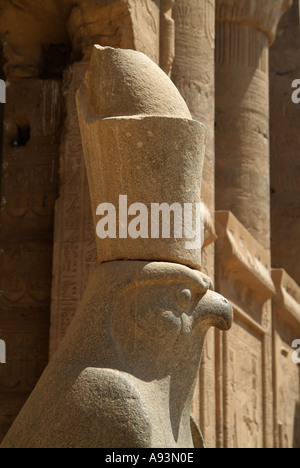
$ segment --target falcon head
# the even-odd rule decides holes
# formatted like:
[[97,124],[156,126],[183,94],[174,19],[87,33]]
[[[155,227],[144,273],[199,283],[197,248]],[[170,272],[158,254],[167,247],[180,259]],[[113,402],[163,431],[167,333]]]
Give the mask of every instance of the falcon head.
[[129,373],[144,378],[156,378],[170,372],[184,362],[198,366],[206,333],[212,325],[224,331],[230,329],[232,322],[232,308],[229,302],[222,296],[214,292],[212,282],[207,276],[200,272],[179,264],[175,264],[159,262],[148,263],[144,262],[126,262],[127,267],[131,263],[131,278],[117,295],[111,315],[111,334],[120,359]]

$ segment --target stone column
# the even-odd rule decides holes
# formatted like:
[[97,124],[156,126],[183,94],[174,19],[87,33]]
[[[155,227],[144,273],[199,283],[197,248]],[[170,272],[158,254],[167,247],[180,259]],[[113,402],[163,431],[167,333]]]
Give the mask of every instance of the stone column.
[[[206,244],[208,245],[215,240],[214,232],[214,210],[215,206],[214,191],[215,176],[214,171],[215,162],[214,153],[214,131],[215,111],[214,102],[215,42],[215,0],[176,0],[173,12],[173,16],[175,23],[175,56],[172,71],[172,79],[185,100],[194,119],[201,121],[207,126],[207,146],[204,165],[202,196],[206,206]],[[213,275],[214,269],[214,259],[213,248],[206,248],[203,253],[203,261],[202,268],[208,275]]]
[[270,249],[270,216],[269,107],[269,47],[274,39],[277,25],[282,15],[291,4],[290,0],[217,0],[216,73],[216,206],[218,210],[230,210],[258,241],[265,249]]
[[270,110],[271,146],[271,216],[272,238],[272,267],[277,268],[284,268],[293,279],[300,284],[300,238],[299,234],[300,230],[299,201],[300,197],[299,143],[299,120],[300,104],[292,102],[292,93],[297,90],[292,87],[292,83],[300,78],[300,29],[299,4],[298,0],[293,0],[293,8],[283,17],[279,26],[276,40],[270,51]]
[[[270,178],[269,115],[269,46],[273,42],[280,17],[288,8],[291,2],[283,0],[268,1],[256,0],[217,0],[216,57],[216,210],[228,210],[217,213],[217,230],[219,237],[217,245],[217,284],[223,294],[227,294],[234,303],[236,322],[234,329],[235,343],[243,336],[243,351],[239,351],[228,337],[218,340],[217,347],[225,357],[223,364],[219,366],[218,374],[225,384],[225,398],[222,388],[220,393],[223,397],[222,411],[217,425],[224,430],[222,443],[225,447],[245,446],[250,442],[252,446],[273,447],[272,341],[271,299],[274,290],[269,271],[271,265],[270,246]],[[247,323],[261,342],[259,353],[252,353],[251,362],[247,360],[248,352],[243,359],[244,350],[253,350],[251,333],[244,334],[242,322]],[[237,352],[240,358],[253,368],[251,372],[260,377],[253,380],[251,397],[249,385],[245,384],[247,378],[238,362]],[[236,392],[237,407],[230,406],[227,397],[228,388],[234,388]],[[262,398],[257,399],[257,387],[262,389]],[[226,237],[230,247],[226,247],[224,241]],[[256,426],[261,428],[258,433]]]
[[[205,156],[202,189],[202,197],[205,203],[206,221],[206,243],[202,255],[202,271],[214,278],[214,254],[215,228],[214,224],[215,194],[215,150],[214,146],[215,100],[214,76],[215,72],[215,0],[176,0],[173,12],[173,16],[175,23],[175,56],[172,71],[172,79],[184,98],[194,119],[203,122],[207,128],[207,144]],[[200,379],[195,393],[193,414],[196,419],[200,421],[208,447],[216,445],[215,432],[215,368],[214,337],[211,331],[208,336],[202,363]]]

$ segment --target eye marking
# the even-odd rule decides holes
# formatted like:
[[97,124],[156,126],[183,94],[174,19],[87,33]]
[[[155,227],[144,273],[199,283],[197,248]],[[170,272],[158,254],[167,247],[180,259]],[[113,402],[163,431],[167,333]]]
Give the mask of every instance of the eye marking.
[[192,299],[192,292],[187,288],[182,288],[182,287],[178,290],[177,297],[179,302],[181,306],[182,306],[185,308],[191,303]]

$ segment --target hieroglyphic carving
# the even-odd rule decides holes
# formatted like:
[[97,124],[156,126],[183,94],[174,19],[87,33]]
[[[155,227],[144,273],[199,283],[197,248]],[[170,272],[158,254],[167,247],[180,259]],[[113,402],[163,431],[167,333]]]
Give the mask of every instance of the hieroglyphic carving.
[[[274,438],[276,448],[300,448],[300,435],[299,431],[300,411],[299,397],[300,389],[300,366],[293,363],[291,358],[292,352],[289,342],[293,333],[286,325],[276,309],[276,314],[274,322],[274,336],[273,340],[274,344],[273,350],[274,364],[274,415],[275,417]],[[297,329],[300,330],[300,321]]]
[[[236,371],[238,375],[234,378],[230,376],[231,364],[227,364],[224,373],[227,391],[232,391],[231,381],[235,382],[237,405],[231,407],[229,401],[224,409],[225,428],[224,437],[224,446],[247,446],[247,440],[252,447],[273,447],[273,401],[272,378],[271,306],[270,299],[275,293],[274,285],[269,271],[269,252],[264,249],[237,220],[230,212],[216,212],[216,226],[218,237],[216,245],[217,267],[217,288],[227,295],[233,303],[236,325],[233,330],[232,337],[226,337],[223,352],[227,358],[226,363],[230,362],[233,345],[237,360]],[[245,385],[246,375],[253,376],[255,371],[259,381],[248,382],[249,388],[253,392],[247,394]],[[237,346],[241,332],[244,336]],[[257,343],[249,343],[255,338]],[[262,396],[257,399],[257,392]],[[248,366],[248,371],[242,375]]]
[[134,0],[127,0],[129,5],[131,26],[132,24],[133,38],[134,45],[132,48],[144,53],[156,63],[159,64],[160,60],[160,7],[157,2],[154,2],[150,0],[142,0],[138,2]]
[[300,288],[295,282],[284,270],[278,269],[272,271],[272,276],[276,289],[277,293],[273,300],[273,338],[274,380],[273,384],[274,402],[274,416],[275,424],[274,431],[275,447],[281,448],[290,447],[300,448],[300,445],[300,379],[300,366],[293,362],[292,357],[293,350],[291,345],[295,339],[299,339],[300,335]]
[[0,400],[7,402],[0,410],[0,440],[4,436],[8,428],[37,382],[48,361],[49,323],[51,288],[53,216],[58,180],[58,129],[60,122],[60,83],[54,80],[27,79],[23,81],[7,81],[7,100],[4,117],[3,146],[0,223],[0,285],[1,333],[7,344],[7,364],[1,367],[0,386]]
[[225,444],[228,448],[244,448],[251,447],[256,448],[263,447],[264,443],[263,430],[264,426],[263,411],[264,404],[263,395],[263,384],[262,380],[263,372],[263,354],[261,338],[248,329],[236,319],[236,323],[233,328],[232,336],[228,337],[228,349],[227,378],[225,392],[230,395],[230,403],[226,409],[228,413],[228,425],[227,430],[230,436]]
[[52,355],[65,334],[86,286],[91,267],[96,263],[96,250],[89,193],[86,173],[74,95],[82,80],[88,65],[83,61],[72,66],[65,75],[65,97],[67,113],[67,118],[63,140],[61,159],[61,179],[60,196],[57,202],[56,209],[53,274],[50,343],[50,355]]
[[210,46],[214,49],[214,39],[215,37],[214,32],[215,28],[214,23],[214,9],[215,7],[214,0],[205,0],[201,6],[197,0],[181,0],[175,3],[175,8],[176,12],[174,16],[177,23],[178,27],[188,31],[191,30],[191,35],[198,37],[206,36]]
[[215,367],[215,353],[214,330],[210,330],[207,336],[207,338],[203,352],[202,360],[200,370],[200,385],[199,392],[195,392],[194,400],[197,402],[198,398],[200,402],[200,413],[193,413],[196,419],[200,421],[200,426],[201,426],[207,447],[215,447],[216,445],[215,423],[216,417],[216,399],[215,390],[216,386]]
[[204,22],[205,34],[212,49],[215,49],[215,0],[209,0],[205,2],[204,7]]

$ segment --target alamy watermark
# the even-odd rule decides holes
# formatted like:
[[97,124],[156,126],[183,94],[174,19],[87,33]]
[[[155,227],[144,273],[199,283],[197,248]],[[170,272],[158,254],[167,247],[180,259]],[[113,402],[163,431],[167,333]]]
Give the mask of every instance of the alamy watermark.
[[298,364],[300,364],[300,339],[297,339],[293,341],[292,345],[291,345],[293,349],[296,349],[296,351],[294,351],[292,355],[292,359],[293,363]]
[[98,206],[95,214],[102,217],[97,224],[96,231],[98,238],[103,239],[125,239],[129,237],[132,239],[172,239],[185,239],[185,246],[186,250],[194,250],[201,249],[204,242],[204,203],[174,203],[170,205],[166,203],[151,203],[150,211],[144,203],[134,203],[128,206],[128,199],[127,195],[119,195],[119,206],[116,208],[112,203],[103,203]]
[[300,79],[295,79],[292,84],[292,88],[296,88],[296,89],[292,94],[292,102],[295,104],[299,104],[300,102]]
[[6,364],[6,345],[5,341],[1,340],[0,341],[0,364]]
[[4,80],[0,79],[0,103],[6,103],[6,84]]

